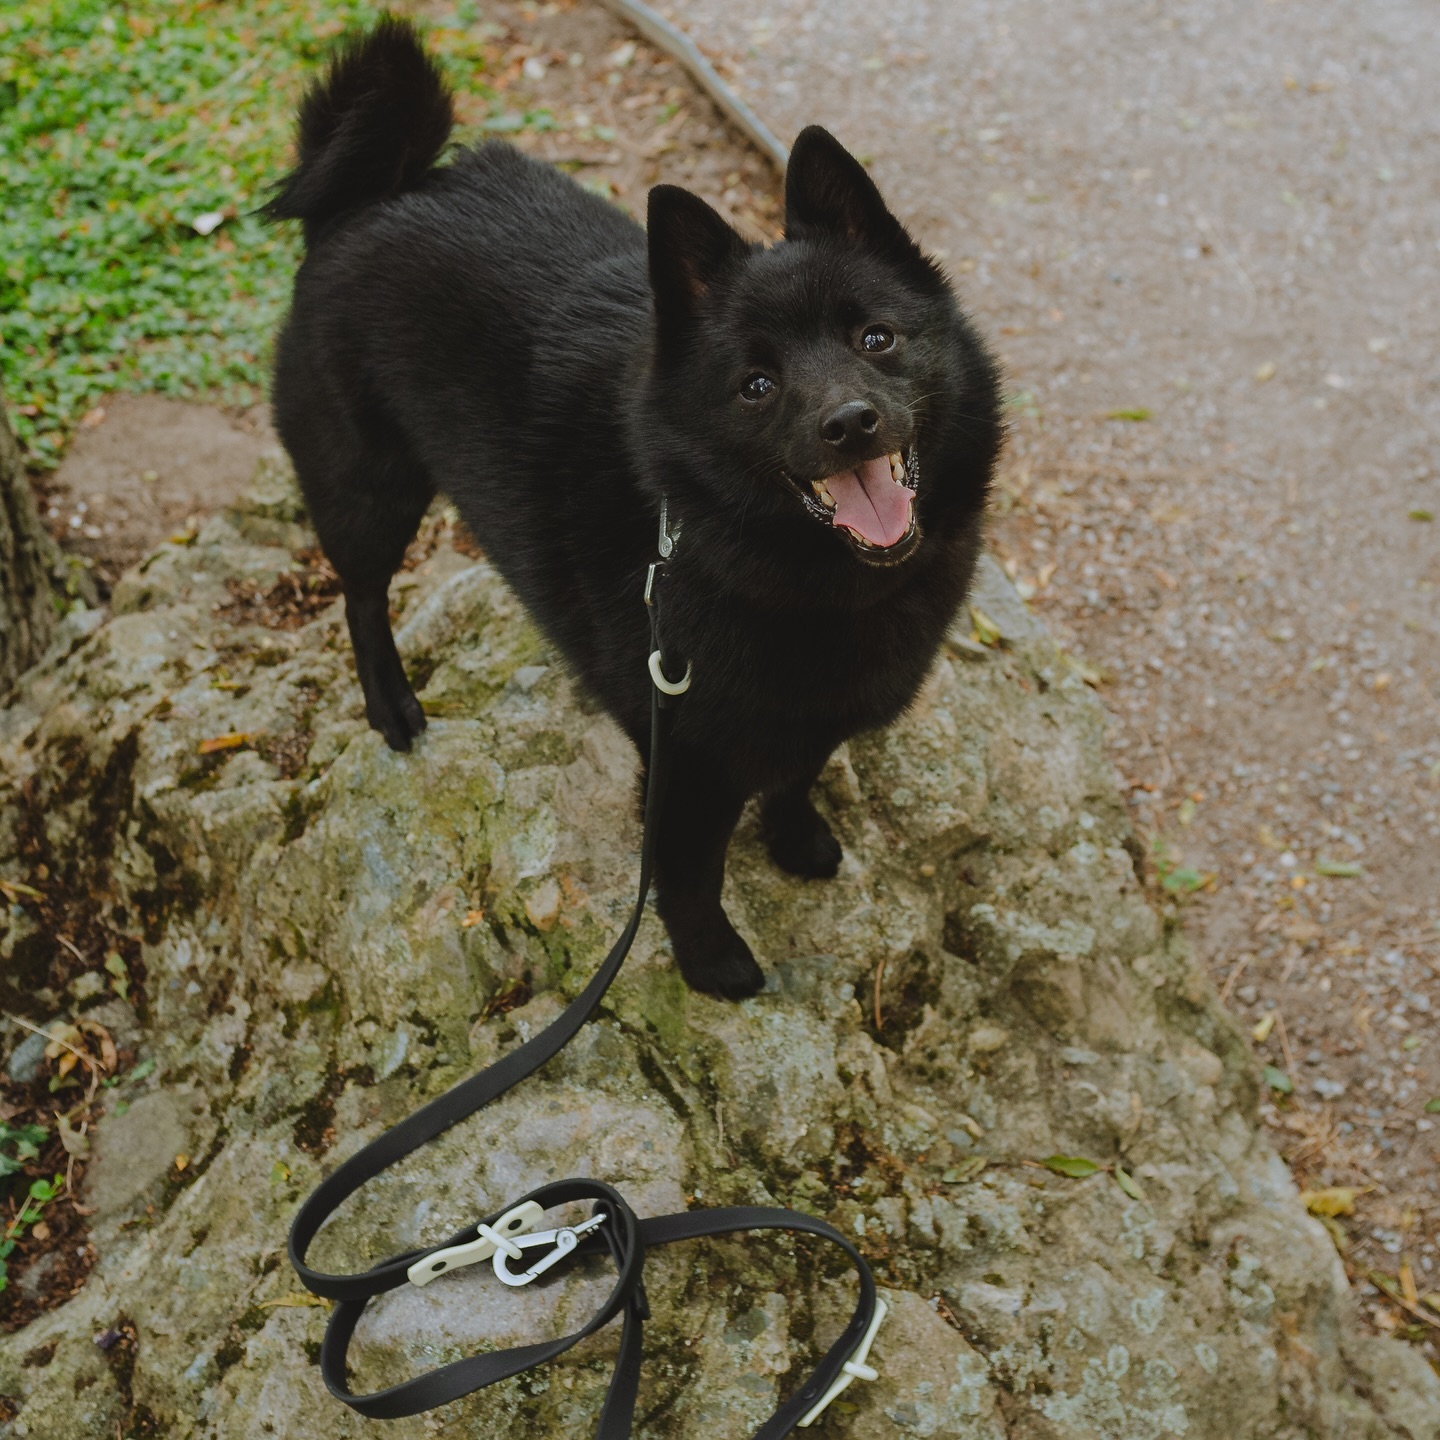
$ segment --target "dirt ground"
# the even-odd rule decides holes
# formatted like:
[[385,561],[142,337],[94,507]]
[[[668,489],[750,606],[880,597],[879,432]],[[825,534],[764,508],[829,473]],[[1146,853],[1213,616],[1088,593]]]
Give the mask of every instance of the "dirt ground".
[[[1013,432],[995,512],[994,543],[1018,583],[1097,681],[1114,718],[1115,761],[1196,949],[1247,1029],[1275,1085],[1264,1114],[1303,1187],[1354,1190],[1354,1213],[1330,1221],[1371,1319],[1440,1357],[1440,1315],[1390,1302],[1371,1274],[1405,1298],[1440,1292],[1440,1102],[1440,928],[1440,522],[1440,420],[1435,395],[1440,267],[1440,35],[1423,0],[1356,6],[1098,3],[1064,12],[1035,0],[945,6],[914,0],[879,7],[856,0],[686,0],[670,9],[783,139],[818,119],[866,159],[897,209],[948,268],[1009,371]],[[517,138],[638,214],[657,179],[696,188],[757,239],[778,231],[778,183],[683,76],[595,6],[485,7],[506,105],[552,110],[557,128]],[[266,437],[262,417],[117,398],[55,476],[51,523],[108,568],[131,559],[239,481]],[[447,5],[410,7],[443,21]]]
[[241,413],[159,396],[116,394],[89,413],[59,469],[46,478],[40,496],[43,516],[56,539],[86,558],[104,595],[122,572],[162,541],[229,502],[248,483],[263,452],[277,445],[263,405]]

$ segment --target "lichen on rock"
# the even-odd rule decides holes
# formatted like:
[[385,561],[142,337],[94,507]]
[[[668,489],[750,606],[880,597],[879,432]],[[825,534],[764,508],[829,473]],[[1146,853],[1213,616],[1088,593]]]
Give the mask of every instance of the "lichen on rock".
[[[315,1263],[348,1271],[447,1233],[548,1179],[589,1174],[618,1185],[642,1215],[698,1204],[778,1203],[818,1213],[860,1241],[894,1311],[873,1350],[882,1379],[851,1386],[818,1433],[857,1437],[1430,1437],[1440,1436],[1440,1384],[1405,1346],[1358,1338],[1341,1266],[1258,1127],[1249,1051],[1137,878],[1136,849],[1105,753],[1103,708],[987,559],[976,600],[1006,638],[984,654],[958,636],[902,721],[839,752],[817,788],[847,856],[833,883],[795,881],[771,867],[750,814],[733,843],[725,904],[771,975],[764,994],[736,1006],[686,991],[653,914],[598,1018],[542,1073],[365,1188],[315,1243]],[[48,1440],[130,1431],[176,1438],[358,1436],[372,1430],[325,1394],[315,1362],[326,1311],[302,1293],[283,1255],[288,1220],[315,1181],[367,1139],[547,1023],[592,973],[631,904],[639,840],[633,751],[577,685],[489,566],[444,540],[397,582],[398,641],[432,721],[411,755],[393,755],[365,724],[338,602],[273,628],[234,595],[304,594],[304,521],[273,469],[256,499],[158,552],[120,583],[108,621],[27,677],[0,722],[0,865],[38,822],[52,851],[101,846],[108,922],[132,937],[145,994],[143,1049],[154,1072],[113,1092],[85,1184],[99,1262],[79,1295],[0,1342],[0,1389],[16,1410],[8,1433]],[[821,1246],[758,1235],[670,1248],[650,1258],[648,1350],[637,1433],[649,1440],[748,1436],[826,1346],[851,1304],[851,1282]],[[368,1390],[470,1351],[575,1329],[607,1289],[603,1266],[586,1263],[549,1288],[500,1293],[483,1267],[384,1297],[361,1322],[353,1383]],[[615,1343],[607,1331],[546,1368],[448,1407],[454,1434],[571,1437],[593,1425]],[[1076,1179],[1036,1163],[1058,1153],[1125,1167],[1138,1200],[1107,1169]],[[93,793],[68,782],[77,773],[109,777],[100,824]],[[133,1328],[122,1364],[93,1337]],[[398,1440],[432,1433],[420,1418],[389,1425]]]

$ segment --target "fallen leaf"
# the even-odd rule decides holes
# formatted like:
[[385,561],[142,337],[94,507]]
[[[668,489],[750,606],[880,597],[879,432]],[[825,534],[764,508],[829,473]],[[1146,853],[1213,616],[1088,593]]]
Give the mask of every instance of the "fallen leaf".
[[477,909],[468,910],[462,921],[462,928],[469,929],[483,922],[485,918],[484,909]]
[[1107,678],[1106,673],[1098,666],[1068,652],[1062,652],[1062,656],[1067,666],[1086,684],[1097,689],[1103,685]]
[[1257,368],[1254,374],[1254,380],[1258,383],[1265,383],[1274,377],[1277,372],[1277,365],[1273,362],[1265,362]]
[[1435,517],[1433,512],[1427,509],[1417,508],[1409,511],[1407,517],[1413,521],[1422,522],[1432,522]]
[[948,1184],[966,1183],[975,1179],[986,1167],[988,1163],[986,1157],[974,1156],[968,1158],[958,1165],[946,1169],[941,1176],[942,1182]]
[[39,899],[43,898],[42,892],[30,886],[17,881],[8,881],[0,880],[0,891],[11,904],[16,904],[20,895],[32,899]]
[[93,1037],[99,1044],[101,1052],[101,1064],[106,1071],[113,1073],[118,1063],[118,1049],[109,1031],[97,1021],[82,1018],[79,1023],[79,1027],[82,1032]]
[[964,654],[979,657],[989,657],[990,651],[977,640],[970,636],[960,634],[958,628],[951,631],[947,637],[947,644]]
[[1114,1177],[1119,1188],[1132,1199],[1138,1202],[1143,1202],[1144,1198],[1143,1193],[1137,1183],[1123,1167],[1116,1165],[1114,1172]]
[[1356,1191],[1349,1187],[1333,1187],[1313,1191],[1307,1190],[1302,1192],[1299,1198],[1312,1215],[1332,1217],[1353,1215]]
[[975,638],[983,645],[993,648],[1001,643],[1003,636],[1000,627],[982,610],[977,606],[972,604],[969,608],[974,628]]
[[1044,1159],[1040,1162],[1051,1171],[1074,1178],[1086,1178],[1099,1172],[1102,1166],[1086,1158],[1061,1155],[1053,1155]]
[[279,1297],[259,1302],[256,1308],[326,1308],[329,1302],[319,1296],[305,1292],[294,1292]]
[[1200,872],[1188,866],[1177,866],[1163,875],[1161,885],[1168,893],[1180,895],[1189,895],[1211,886],[1216,879],[1214,872]]
[[1148,421],[1151,417],[1152,412],[1147,408],[1141,407],[1121,408],[1108,412],[1105,419],[1135,423]]
[[61,1114],[56,1117],[57,1133],[67,1154],[76,1158],[85,1158],[90,1153],[90,1142],[86,1135],[75,1129],[66,1115]]
[[190,1163],[190,1158],[186,1155],[182,1153],[175,1156],[174,1163],[174,1167],[178,1172],[182,1172],[187,1169]]
[[33,1238],[42,1242],[46,1241],[50,1238],[51,1232],[48,1223],[42,1220],[38,1222],[32,1227],[31,1232]]
[[1183,826],[1188,826],[1192,824],[1197,810],[1196,802],[1191,797],[1186,797],[1178,807],[1177,820]]
[[1293,1083],[1288,1075],[1282,1070],[1272,1065],[1266,1065],[1263,1069],[1263,1077],[1268,1087],[1275,1092],[1287,1095],[1293,1093]]
[[103,963],[105,971],[112,976],[111,989],[123,999],[128,998],[129,976],[123,959],[117,951],[112,950],[106,953]]
[[1403,1259],[1399,1268],[1398,1277],[1402,1293],[1409,1304],[1413,1306],[1418,1304],[1419,1298],[1412,1268],[1408,1259]]
[[83,1036],[75,1024],[63,1021],[54,1021],[45,1032],[50,1038],[45,1051],[46,1059],[57,1059],[68,1047],[77,1048],[83,1045]]
[[79,422],[80,427],[86,429],[92,429],[97,427],[106,419],[107,412],[104,406],[97,406],[86,412]]
[[1353,878],[1363,874],[1363,869],[1358,863],[1331,860],[1322,858],[1315,862],[1314,869],[1318,875],[1336,878]]
[[1435,1097],[1426,1102],[1423,1108],[1426,1113],[1436,1114],[1440,1114],[1440,1097]]
[[259,735],[255,732],[232,732],[201,741],[197,748],[199,754],[206,755],[242,747],[252,743]]

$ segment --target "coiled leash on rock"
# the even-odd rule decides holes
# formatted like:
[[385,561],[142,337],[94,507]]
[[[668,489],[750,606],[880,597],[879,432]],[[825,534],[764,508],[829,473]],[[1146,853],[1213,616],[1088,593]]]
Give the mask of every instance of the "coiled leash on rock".
[[[659,623],[660,582],[679,533],[667,527],[667,507],[662,501],[658,561],[650,566],[645,589],[651,628],[651,738],[638,895],[628,923],[588,986],[548,1027],[487,1068],[457,1084],[348,1158],[311,1193],[292,1222],[288,1256],[305,1288],[334,1303],[321,1348],[320,1369],[330,1393],[367,1418],[396,1418],[424,1412],[553,1359],[621,1314],[620,1346],[594,1440],[630,1440],[641,1367],[644,1323],[649,1316],[642,1276],[647,1248],[700,1237],[768,1229],[807,1233],[828,1240],[844,1251],[859,1276],[859,1296],[849,1323],[801,1387],[755,1432],[751,1440],[776,1440],[812,1423],[853,1378],[877,1379],[865,1358],[885,1311],[866,1261],[843,1235],[820,1219],[780,1208],[729,1207],[639,1219],[615,1188],[594,1179],[567,1179],[543,1185],[507,1209],[465,1228],[441,1244],[396,1255],[360,1274],[336,1275],[311,1269],[304,1259],[318,1231],[347,1198],[386,1169],[505,1093],[556,1055],[590,1019],[615,978],[637,934],[649,890],[674,707],[690,686],[690,668],[678,683],[667,679]],[[346,1355],[357,1323],[371,1298],[406,1284],[423,1285],[457,1267],[490,1260],[502,1286],[526,1285],[567,1257],[609,1253],[617,1275],[609,1297],[583,1328],[559,1339],[465,1357],[380,1391],[358,1396],[348,1386]],[[547,1208],[587,1200],[595,1202],[588,1220],[539,1232],[534,1228]]]

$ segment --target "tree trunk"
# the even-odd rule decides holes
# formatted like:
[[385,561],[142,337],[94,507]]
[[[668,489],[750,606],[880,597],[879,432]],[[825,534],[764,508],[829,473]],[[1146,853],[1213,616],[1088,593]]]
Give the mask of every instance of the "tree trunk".
[[5,696],[20,673],[37,660],[48,643],[57,620],[53,579],[59,564],[57,549],[40,522],[21,458],[3,406],[0,401],[0,700]]

